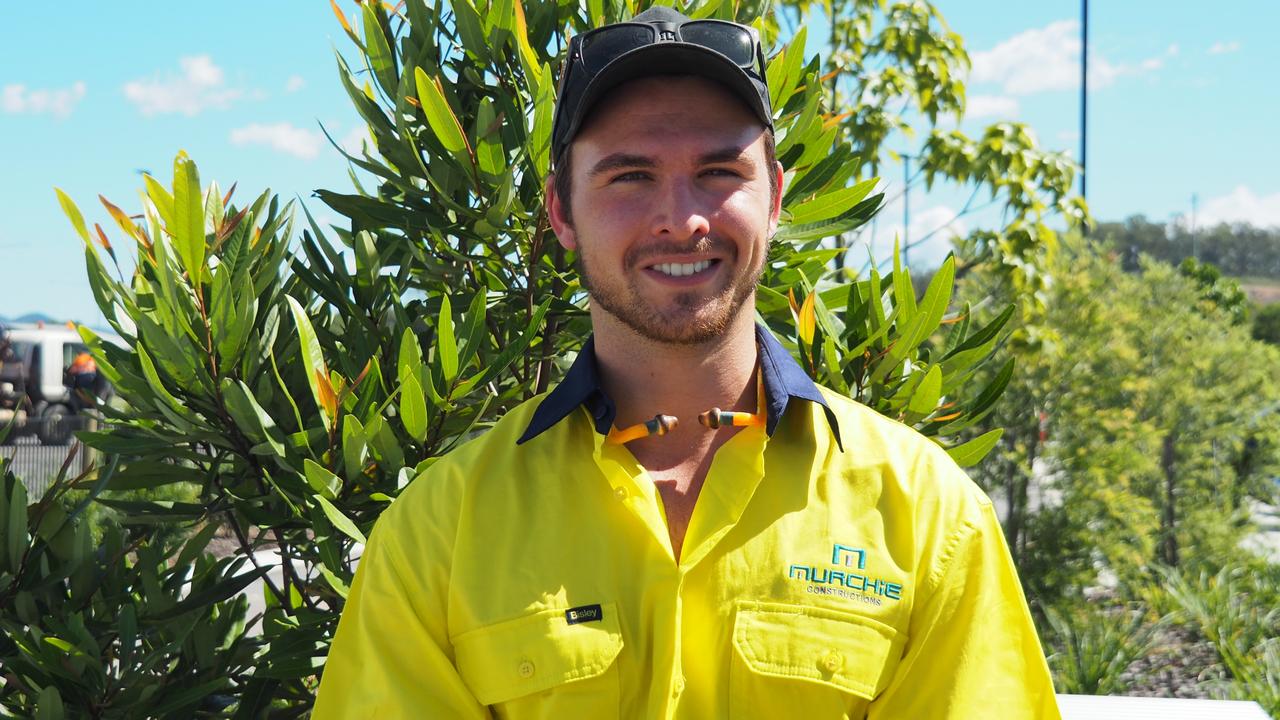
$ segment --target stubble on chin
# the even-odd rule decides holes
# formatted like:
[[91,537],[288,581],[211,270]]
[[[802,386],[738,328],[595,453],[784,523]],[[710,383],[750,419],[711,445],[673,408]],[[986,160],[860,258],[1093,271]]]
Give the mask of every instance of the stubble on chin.
[[[679,293],[673,299],[674,311],[665,312],[644,301],[641,292],[634,282],[627,280],[613,285],[596,282],[583,254],[578,253],[576,265],[582,285],[587,291],[593,304],[611,315],[640,336],[657,343],[686,346],[704,344],[723,336],[752,299],[764,267],[758,268],[749,276],[729,284],[710,298],[691,292]],[[639,263],[628,260],[628,267],[635,267]]]

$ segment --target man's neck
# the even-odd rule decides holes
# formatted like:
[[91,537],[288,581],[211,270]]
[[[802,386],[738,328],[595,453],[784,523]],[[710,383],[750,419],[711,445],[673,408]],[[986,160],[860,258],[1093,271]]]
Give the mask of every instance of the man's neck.
[[[697,415],[714,407],[752,413],[756,410],[755,373],[758,353],[752,315],[744,310],[721,336],[702,344],[682,345],[662,343],[643,337],[615,319],[601,313],[593,316],[596,357],[603,387],[617,406],[616,426],[622,428],[651,419],[656,414],[675,415],[679,420],[679,427],[668,436],[655,441],[670,451],[687,452],[705,444],[709,431],[698,423]],[[670,458],[670,453],[659,453]]]

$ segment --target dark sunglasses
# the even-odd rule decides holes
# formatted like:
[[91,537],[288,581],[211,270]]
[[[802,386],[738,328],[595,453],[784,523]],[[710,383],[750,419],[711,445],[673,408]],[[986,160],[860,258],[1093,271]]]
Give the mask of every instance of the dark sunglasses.
[[679,25],[666,25],[660,27],[654,24],[625,22],[602,27],[573,38],[570,52],[578,57],[589,74],[593,76],[618,57],[632,50],[662,42],[682,42],[707,48],[724,56],[744,70],[753,72],[760,78],[764,77],[764,60],[757,34],[751,27],[720,20],[692,20]]

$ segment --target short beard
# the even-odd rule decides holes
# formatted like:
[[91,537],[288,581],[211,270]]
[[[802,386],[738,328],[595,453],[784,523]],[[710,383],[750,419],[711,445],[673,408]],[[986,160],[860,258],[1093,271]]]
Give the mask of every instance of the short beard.
[[[639,293],[626,282],[623,291],[594,282],[583,253],[579,252],[575,261],[581,282],[595,305],[614,316],[638,335],[657,343],[686,346],[706,344],[723,336],[753,298],[763,272],[763,263],[741,282],[736,284],[732,282],[720,293],[710,298],[699,297],[693,293],[679,293],[675,299],[680,316],[672,317],[639,300]],[[697,309],[708,304],[716,304],[727,296],[729,301],[722,311],[708,317],[695,317]],[[643,254],[649,256],[687,249],[672,247],[649,247]],[[637,267],[643,260],[643,256],[628,255],[623,261],[627,269]],[[704,251],[711,248],[702,246],[708,243],[713,247],[718,244],[704,238],[697,247]],[[626,297],[626,290],[630,290],[630,297]]]

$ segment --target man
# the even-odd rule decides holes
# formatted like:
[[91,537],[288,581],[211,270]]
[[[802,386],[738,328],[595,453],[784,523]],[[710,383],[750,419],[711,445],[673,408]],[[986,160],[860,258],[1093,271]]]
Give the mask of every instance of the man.
[[771,118],[762,57],[754,31],[731,23],[695,23],[665,7],[574,38],[562,81],[552,146],[556,174],[547,187],[549,217],[562,245],[577,253],[595,333],[554,390],[513,410],[485,435],[437,462],[408,488],[380,520],[365,551],[325,669],[315,717],[655,718],[1056,718],[1057,712],[1044,659],[990,502],[938,447],[911,430],[814,384],[782,347],[753,321],[755,288],[780,211],[782,169],[773,157]]

